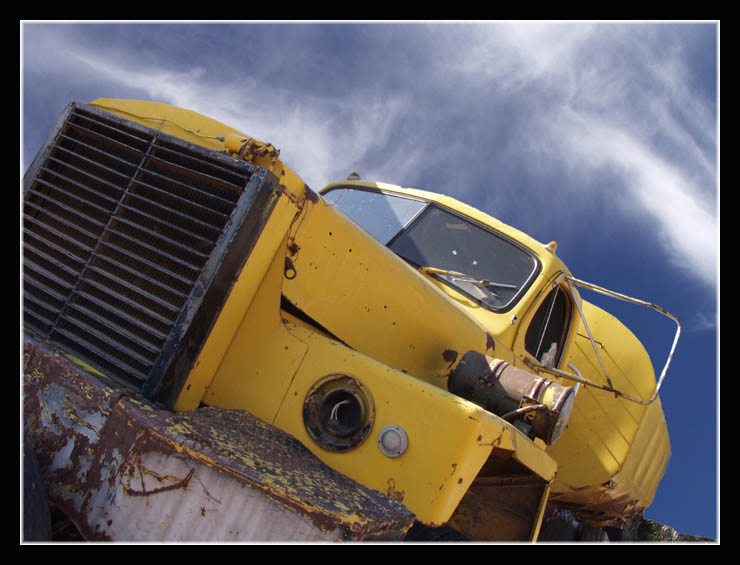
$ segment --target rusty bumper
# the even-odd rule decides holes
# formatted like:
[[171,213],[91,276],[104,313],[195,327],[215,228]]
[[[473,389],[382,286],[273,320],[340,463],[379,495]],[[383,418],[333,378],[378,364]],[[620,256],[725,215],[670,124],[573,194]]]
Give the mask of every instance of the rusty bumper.
[[328,468],[292,437],[242,411],[209,408],[177,413],[155,406],[130,391],[115,386],[42,344],[27,338],[24,342],[24,434],[36,454],[50,501],[70,517],[86,540],[206,541],[253,540],[400,539],[415,519],[403,506],[379,493],[358,484]]

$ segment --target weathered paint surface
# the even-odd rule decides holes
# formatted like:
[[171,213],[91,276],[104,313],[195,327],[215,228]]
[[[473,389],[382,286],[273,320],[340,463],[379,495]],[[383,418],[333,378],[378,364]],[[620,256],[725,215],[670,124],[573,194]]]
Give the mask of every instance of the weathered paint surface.
[[207,408],[180,413],[159,409],[125,390],[115,388],[39,343],[24,341],[24,432],[35,449],[51,501],[69,516],[87,540],[194,541],[372,539],[397,539],[412,525],[414,517],[404,507],[376,491],[370,490],[329,469],[292,437],[242,411]]
[[[581,519],[601,524],[648,508],[670,460],[670,440],[660,399],[649,405],[632,402],[605,390],[584,387],[579,392],[568,428],[556,445],[548,448],[548,453],[561,463],[553,487],[552,501],[577,513]],[[613,316],[584,300],[582,306],[592,333],[599,345],[601,358],[611,379],[617,388],[636,397],[649,399],[656,387],[650,358],[635,336]],[[587,375],[599,375],[599,361],[587,337],[579,332],[567,360]],[[606,385],[606,377],[600,376],[593,381]]]
[[[411,506],[421,476],[434,488],[430,469],[446,472],[440,491],[455,483],[459,491],[466,491],[484,461],[478,454],[463,474],[457,448],[474,446],[478,452],[502,449],[502,442],[540,476],[530,493],[530,514],[539,512],[557,463],[561,465],[552,487],[551,502],[590,509],[589,520],[604,521],[649,504],[670,452],[660,404],[650,413],[592,391],[581,392],[575,416],[562,442],[547,452],[502,424],[489,423],[487,434],[472,434],[476,441],[450,441],[451,450],[441,440],[452,419],[419,400],[434,397],[434,403],[450,404],[442,393],[429,393],[427,383],[445,392],[449,372],[464,352],[472,348],[534,371],[538,366],[525,350],[526,331],[548,293],[568,273],[550,245],[544,246],[480,213],[450,199],[416,191],[410,194],[427,198],[498,230],[535,251],[543,265],[538,280],[516,308],[505,315],[483,311],[445,286],[426,279],[339,216],[279,160],[279,151],[214,121],[185,110],[148,103],[100,100],[94,104],[201,146],[265,167],[279,180],[268,245],[264,233],[244,279],[237,283],[174,408],[196,408],[200,402],[242,409],[272,411],[267,420],[309,444],[300,415],[302,399],[318,379],[337,370],[338,361],[370,380],[378,407],[378,422],[411,419],[416,429],[407,459],[392,462],[405,474],[383,472],[374,442],[367,442],[349,457],[313,452],[335,468]],[[232,479],[314,525],[326,534],[361,537],[389,529],[381,524],[398,523],[382,513],[369,519],[352,495],[327,485],[322,473],[286,469],[281,450],[269,454],[276,470],[273,477],[259,448],[244,448],[242,432],[256,445],[275,431],[254,421],[242,422],[243,412],[215,408],[178,415],[151,409],[131,395],[100,389],[83,378],[69,390],[67,378],[47,382],[31,396],[37,418],[26,426],[34,441],[42,437],[47,475],[59,483],[62,494],[103,535],[120,514],[97,517],[97,509],[125,511],[142,501],[148,506],[131,511],[133,516],[148,516],[137,529],[167,532],[193,530],[188,520],[179,521],[161,500],[194,492],[200,481],[207,496],[193,506],[192,516],[210,517],[209,500],[231,499],[228,483]],[[617,324],[587,314],[589,325],[619,366],[614,383],[620,384],[620,373],[634,394],[655,386],[652,369],[639,344],[627,347],[622,339],[611,340]],[[279,312],[281,284],[285,299],[353,351],[324,354],[341,346],[319,337],[318,328],[293,327]],[[573,363],[586,374],[598,374],[590,352],[583,352],[575,324],[567,333],[561,365]],[[251,308],[252,291],[262,284],[264,268],[278,261],[272,300]],[[473,484],[469,493],[493,499],[505,517],[509,500],[521,507],[520,497],[495,495],[489,475],[485,484]],[[456,514],[478,525],[482,515],[468,497],[469,504]],[[161,514],[146,515],[151,497],[157,497]],[[236,457],[237,466],[227,473],[222,463]],[[304,494],[318,484],[321,492],[314,500]],[[107,489],[90,496],[91,486],[104,483]],[[223,491],[211,475],[228,479]],[[429,519],[450,514],[453,503]],[[506,482],[512,493],[526,484]],[[610,369],[606,381],[611,388],[615,373]],[[424,491],[418,498],[428,505],[430,498]],[[413,509],[423,523],[423,512],[415,505]],[[242,340],[231,338],[247,327]],[[396,391],[408,384],[407,397]],[[434,453],[419,452],[420,443]],[[244,379],[247,366],[254,379]],[[282,524],[284,532],[298,529]],[[378,189],[397,190],[377,183]]]
[[[534,372],[561,385],[573,385],[576,372],[590,384],[609,388],[582,387],[574,402],[573,416],[555,445],[546,448],[558,465],[558,474],[552,485],[552,501],[578,513],[582,519],[598,523],[606,523],[649,506],[670,458],[670,443],[650,359],[642,344],[619,320],[580,297],[575,285],[623,299],[621,295],[573,278],[551,244],[545,245],[482,212],[449,197],[388,184],[348,179],[322,188],[322,195],[339,188],[379,191],[404,198],[421,199],[460,214],[515,241],[536,255],[541,267],[536,279],[514,307],[502,313],[483,308],[428,274],[435,270],[426,268],[419,269],[442,292],[449,302],[461,307],[468,318],[477,320],[487,333],[486,349],[462,345],[448,338],[442,356],[428,350],[420,359],[436,359],[440,366],[414,370],[413,362],[404,360],[403,368],[411,368],[410,374],[447,374],[452,367],[443,364],[457,351],[461,357],[469,348],[500,359],[529,372]],[[405,343],[405,336],[391,334],[386,328],[354,323],[369,318],[364,311],[348,316],[349,308],[335,308],[339,300],[324,293],[314,316],[328,316],[334,306],[339,321],[324,319],[321,323],[361,352],[372,351],[372,355],[391,365],[396,363],[387,352],[395,343]],[[570,298],[569,314],[565,319],[559,373],[553,373],[526,348],[526,336],[553,289],[559,286]],[[350,283],[332,285],[322,281],[322,288],[359,288],[364,301],[367,295],[358,274],[369,262],[358,263],[358,243],[352,242],[352,264],[339,247],[329,247],[325,238],[312,248],[304,238],[301,252],[315,264],[317,256],[328,262],[326,251],[330,251],[352,268],[327,269],[333,280],[340,280],[333,274],[340,271]],[[425,300],[425,306],[416,308],[423,316],[437,324],[432,331],[449,331],[452,327],[442,309]],[[301,284],[301,275],[285,287],[287,297],[298,296],[296,303],[309,312],[314,298],[307,292],[305,298],[290,292]],[[361,331],[369,346],[341,331],[342,315],[349,320],[350,330]],[[396,295],[410,305],[408,285],[399,285]],[[390,281],[377,286],[382,289],[389,288],[402,276],[391,276],[384,268],[381,276],[388,276]],[[636,299],[639,304],[650,307],[677,321],[663,309]],[[602,360],[587,337],[591,332],[600,348]],[[413,337],[421,326],[414,324],[407,334]],[[450,381],[420,377],[437,384]],[[373,312],[387,313],[375,305]],[[422,351],[416,349],[408,355],[413,357]],[[389,347],[378,346],[387,338]],[[314,278],[320,275],[302,268]],[[311,237],[318,240],[320,229]],[[457,339],[463,334],[455,329]]]

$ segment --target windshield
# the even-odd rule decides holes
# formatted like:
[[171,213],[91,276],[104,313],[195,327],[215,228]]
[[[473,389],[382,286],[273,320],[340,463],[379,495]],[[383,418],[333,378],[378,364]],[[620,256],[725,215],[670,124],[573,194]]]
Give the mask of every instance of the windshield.
[[380,192],[356,189],[334,189],[324,194],[324,198],[335,205],[374,237],[408,262],[482,305],[495,310],[506,310],[516,302],[536,273],[539,264],[533,255],[509,239],[464,217],[425,201],[402,197]]

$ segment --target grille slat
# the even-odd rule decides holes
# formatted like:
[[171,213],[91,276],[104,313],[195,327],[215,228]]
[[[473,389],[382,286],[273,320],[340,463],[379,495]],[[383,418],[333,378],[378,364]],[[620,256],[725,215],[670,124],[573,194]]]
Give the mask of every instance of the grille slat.
[[201,251],[176,240],[166,236],[161,233],[130,221],[130,220],[122,218],[117,218],[118,225],[126,226],[120,229],[129,229],[143,233],[142,239],[148,238],[159,243],[165,247],[174,248],[185,256],[190,256],[193,258],[188,262],[193,265],[201,265],[207,259],[208,254]]
[[[233,206],[238,197],[238,187],[228,182],[209,175],[199,178],[195,175],[193,170],[176,163],[168,162],[156,156],[152,156],[148,162],[147,173],[165,182],[170,182],[186,193],[195,202],[200,201],[209,203],[208,207],[215,209],[221,206],[226,212]],[[202,189],[198,184],[203,184],[208,190]],[[207,183],[203,183],[204,179],[207,179]]]
[[97,240],[100,235],[89,231],[46,209],[43,206],[36,203],[27,201],[25,205],[27,209],[31,208],[38,212],[36,216],[31,216],[27,213],[24,213],[24,220],[27,226],[29,221],[33,223],[39,222],[48,229],[54,229],[64,239],[73,242],[80,242],[83,246],[82,238],[86,238],[93,242]]
[[[82,257],[87,257],[92,250],[92,248],[75,239],[70,238],[64,233],[38,221],[34,218],[24,215],[24,225],[23,229],[24,237],[29,237],[37,240],[50,247],[62,249],[69,254],[73,259],[85,261]],[[83,255],[79,255],[62,246],[66,244],[70,247],[75,249]],[[39,231],[33,231],[34,228]]]
[[179,311],[171,305],[158,300],[154,297],[139,292],[136,300],[132,300],[126,295],[116,290],[116,284],[123,284],[120,280],[110,277],[110,282],[106,285],[89,278],[84,281],[84,290],[77,289],[82,296],[93,296],[114,304],[121,304],[120,308],[134,316],[139,322],[147,326],[167,328],[172,325]]
[[134,217],[127,215],[126,218],[119,218],[120,222],[129,220],[136,225],[149,225],[160,233],[166,238],[171,240],[178,241],[195,252],[207,254],[214,244],[213,240],[194,233],[154,215],[146,213],[129,206],[122,204],[121,207]]
[[105,370],[112,371],[112,375],[126,375],[128,380],[145,381],[147,377],[147,367],[139,367],[132,365],[117,347],[98,343],[88,338],[84,332],[74,331],[58,326],[55,329],[55,342],[75,352],[84,352],[85,358]]
[[[74,201],[81,208],[86,208],[99,214],[104,215],[109,214],[111,210],[108,208],[103,207],[79,196],[74,195],[67,193],[63,195]],[[29,190],[29,193],[34,195],[41,199],[46,199],[55,202],[61,206],[66,206],[61,200],[57,200],[48,194],[44,194],[35,190]],[[47,183],[41,183],[43,184],[51,189],[55,189],[55,187]]]
[[41,304],[48,304],[48,302],[43,300],[44,296],[55,300],[57,305],[49,306],[50,310],[54,308],[58,309],[60,304],[66,300],[67,295],[62,293],[47,285],[46,285],[41,281],[28,274],[27,270],[23,276],[24,285],[33,287],[38,291],[27,295],[31,300],[36,299]]
[[[72,205],[63,202],[47,194],[43,196],[36,191],[29,191],[38,197],[42,204],[33,206],[38,210],[43,210],[58,221],[66,223],[72,223],[76,221],[84,223],[100,230],[104,229],[105,224],[97,220],[90,216],[87,210],[88,206],[83,201],[78,201],[79,206],[74,208],[74,202],[71,202]],[[55,210],[54,214],[49,210]]]
[[152,358],[144,360],[147,364],[151,364],[161,348],[162,344],[153,339],[147,340],[116,322],[117,318],[112,315],[112,310],[105,308],[99,308],[96,310],[83,306],[80,302],[70,305],[70,319],[75,319],[71,312],[75,311],[83,315],[91,321],[105,326],[106,330],[105,335],[118,334],[119,338],[115,340],[120,343],[123,341],[128,341],[135,345],[144,352],[149,354]]
[[[24,242],[24,248],[26,251],[26,260],[23,265],[30,269],[44,274],[48,277],[57,280],[61,283],[64,281],[56,276],[53,272],[41,265],[41,261],[46,262],[49,266],[59,270],[73,278],[78,276],[81,272],[81,268],[77,269],[73,268],[69,263],[65,263],[56,259],[44,251],[42,246],[33,247]],[[71,261],[75,262],[76,258],[69,256]],[[30,257],[37,257],[36,262]]]
[[[39,297],[39,293],[27,295],[24,305],[24,310],[30,315],[34,316],[42,323],[48,326],[54,323],[55,319],[54,313],[58,310],[59,304],[52,304]],[[44,313],[48,312],[48,316]],[[40,310],[39,309],[43,310],[43,314]],[[37,308],[33,308],[34,305]]]
[[[101,243],[113,253],[117,252],[122,256],[128,256],[131,260],[130,267],[139,264],[139,272],[143,274],[147,272],[147,267],[152,270],[177,281],[186,286],[192,284],[194,279],[177,272],[171,263],[176,263],[180,265],[185,265],[179,258],[169,256],[151,247],[133,239],[122,235],[113,229],[108,229],[110,240]],[[188,266],[188,270],[193,270],[193,266]],[[159,264],[156,259],[161,260]]]
[[[117,167],[126,170],[133,171],[135,164],[106,153],[91,145],[83,143],[76,139],[73,143],[81,145],[86,153],[76,151],[70,147],[56,145],[57,154],[67,156],[67,160],[51,156],[48,162],[50,166],[48,170],[53,171],[52,164],[56,164],[79,174],[93,178],[105,184],[118,188],[125,186],[130,175],[120,171]],[[112,179],[120,179],[120,185],[96,174],[95,170],[104,173]],[[95,160],[92,156],[103,158],[108,164]],[[72,165],[75,159],[80,163],[79,167]]]
[[[72,151],[63,151],[68,160],[50,156],[46,166],[43,171],[49,175],[54,176],[82,189],[97,194],[115,203],[117,197],[126,185],[129,176],[114,168],[95,162],[91,159]],[[130,171],[135,170],[133,166],[127,164]],[[75,160],[79,162],[80,166],[74,166]],[[110,191],[110,195],[106,195],[106,189]],[[49,183],[50,187],[56,185]],[[99,173],[105,173],[105,177]]]
[[144,333],[150,335],[153,341],[166,339],[167,335],[152,325],[146,324],[140,317],[138,318],[125,311],[115,307],[110,301],[103,301],[88,293],[78,289],[78,295],[90,303],[100,312],[105,312],[105,318],[119,319],[137,329],[139,333]]
[[[130,191],[132,195],[150,202],[155,202],[159,205],[167,208],[172,212],[177,212],[181,215],[186,216],[218,229],[228,220],[228,215],[201,202],[193,200],[191,195],[183,191],[180,183],[172,183],[169,178],[158,175],[154,175],[144,170],[137,180],[135,190]],[[158,181],[162,186],[171,183],[169,190],[163,190],[156,185]]]
[[[172,371],[173,358],[186,347],[184,336],[196,314],[208,321],[219,309],[198,310],[214,277],[234,277],[239,262],[230,257],[228,270],[221,265],[243,223],[258,190],[264,186],[266,170],[187,143],[89,106],[72,105],[65,113],[26,176],[24,198],[24,323],[28,329],[121,381],[149,394],[164,386],[159,382]],[[225,297],[218,297],[213,304],[222,304]]]
[[[168,308],[174,312],[178,311],[176,303],[180,302],[188,296],[184,293],[166,285],[161,281],[149,277],[127,265],[107,256],[101,254],[96,258],[109,267],[107,268],[97,265],[90,265],[89,270],[108,278],[135,293],[158,303],[164,308]],[[124,275],[130,277],[129,281],[117,275]],[[171,297],[170,301],[163,299],[167,296]],[[138,284],[131,284],[133,280]]]
[[132,201],[128,203],[134,210],[156,216],[162,214],[173,222],[182,222],[183,229],[191,231],[205,238],[216,236],[220,233],[221,227],[204,221],[200,218],[192,216],[180,210],[170,202],[169,205],[141,195],[141,194],[129,194]]

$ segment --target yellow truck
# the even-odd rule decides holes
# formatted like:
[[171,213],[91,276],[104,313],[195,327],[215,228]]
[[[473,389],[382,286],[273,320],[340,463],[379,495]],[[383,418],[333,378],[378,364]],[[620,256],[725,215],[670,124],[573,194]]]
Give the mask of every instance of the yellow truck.
[[[316,192],[282,161],[278,149],[195,112],[154,102],[100,99],[68,106],[24,177],[23,213],[24,435],[28,452],[58,524],[62,517],[86,540],[390,540],[436,538],[494,541],[572,540],[614,530],[649,506],[668,462],[670,445],[658,394],[680,332],[679,322],[668,360],[657,380],[643,345],[616,318],[580,297],[580,287],[649,306],[676,320],[661,308],[576,279],[557,256],[555,242],[545,245],[487,215],[447,196],[359,179],[357,175]],[[554,535],[556,521],[571,526]]]

